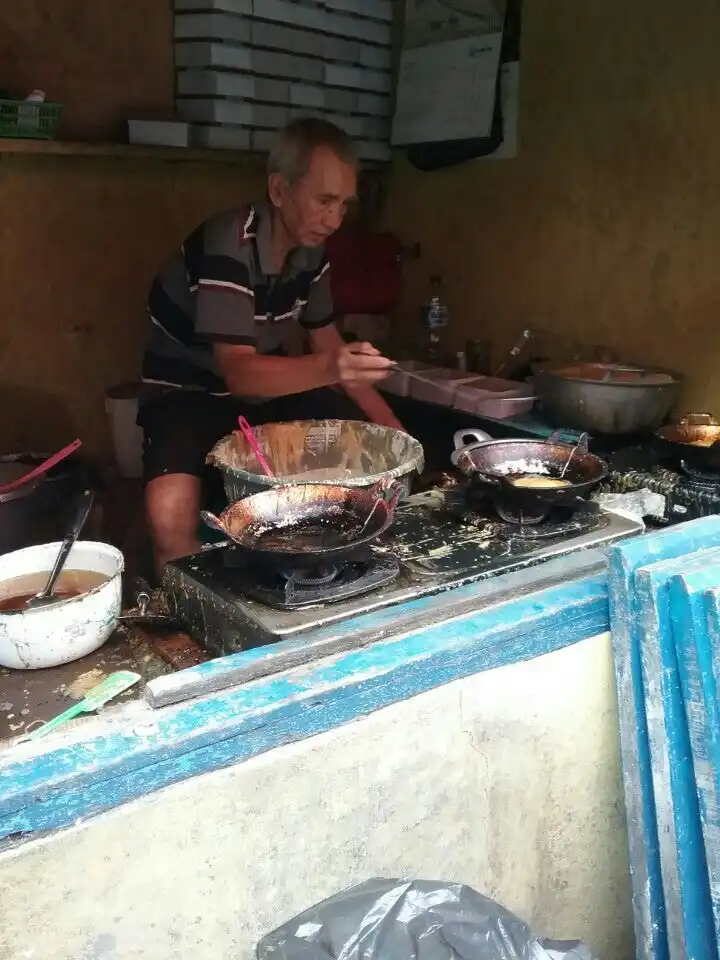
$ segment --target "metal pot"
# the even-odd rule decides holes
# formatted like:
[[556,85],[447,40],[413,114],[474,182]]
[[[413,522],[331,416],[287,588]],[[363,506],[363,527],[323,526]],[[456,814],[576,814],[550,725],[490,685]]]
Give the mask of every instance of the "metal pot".
[[652,445],[661,457],[683,464],[699,472],[720,473],[720,422],[710,414],[695,413],[688,414],[677,421],[661,427],[652,437]]
[[[66,520],[64,507],[84,482],[81,475],[85,465],[78,458],[71,457],[41,477],[8,493],[0,494],[0,555],[43,542],[56,540],[63,535]],[[22,453],[0,456],[0,485],[7,483],[29,472],[33,467],[47,459],[45,454]]]
[[[502,519],[531,523],[541,522],[556,505],[573,511],[585,505],[587,497],[608,474],[608,466],[604,461],[588,452],[586,438],[574,446],[561,442],[553,435],[545,440],[523,439],[494,439],[484,432],[473,428],[458,431],[454,437],[455,449],[451,457],[452,462],[478,487],[484,487]],[[568,485],[563,487],[531,488],[515,486],[513,480],[529,473],[567,480]],[[467,437],[472,437],[475,442],[466,444]]]
[[269,423],[254,427],[254,433],[274,475],[265,476],[249,444],[238,431],[219,441],[208,454],[206,462],[221,471],[227,499],[230,503],[274,487],[298,484],[337,484],[348,487],[369,488],[381,480],[396,480],[401,484],[401,497],[408,496],[414,473],[421,473],[424,466],[423,448],[419,442],[404,432],[377,424],[346,420],[311,420],[282,423]]
[[580,363],[538,370],[535,375],[536,391],[541,400],[543,410],[556,426],[604,434],[626,434],[652,432],[662,424],[678,398],[682,387],[682,377],[666,369],[607,363]]

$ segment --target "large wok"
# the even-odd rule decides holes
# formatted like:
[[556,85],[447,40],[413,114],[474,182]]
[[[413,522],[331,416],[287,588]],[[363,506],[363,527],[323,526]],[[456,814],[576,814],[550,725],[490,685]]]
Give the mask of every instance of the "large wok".
[[665,425],[654,433],[652,443],[657,453],[662,457],[685,465],[699,472],[714,473],[720,474],[720,423],[712,415],[704,413],[696,413],[687,415],[676,422]]
[[[575,510],[584,505],[589,494],[607,476],[608,466],[602,459],[588,452],[586,436],[574,446],[560,441],[555,433],[546,440],[522,439],[495,440],[481,430],[467,429],[456,432],[454,437],[455,449],[451,456],[452,461],[474,484],[484,488],[492,500],[499,515],[505,519],[513,519],[528,523],[537,523],[544,519],[553,508],[558,506]],[[526,488],[516,486],[513,481],[523,475],[540,475],[568,481],[568,486],[547,488]],[[476,442],[466,443],[469,436]]]
[[206,511],[202,513],[203,520],[210,526],[226,535],[236,546],[258,560],[283,568],[319,567],[353,559],[386,530],[392,522],[397,501],[402,491],[402,484],[390,481],[367,488],[317,484],[300,484],[275,488],[232,503],[218,517]]

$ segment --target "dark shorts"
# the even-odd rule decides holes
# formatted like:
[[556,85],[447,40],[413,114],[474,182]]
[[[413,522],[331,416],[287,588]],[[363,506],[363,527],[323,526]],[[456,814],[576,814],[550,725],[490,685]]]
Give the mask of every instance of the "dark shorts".
[[361,411],[344,393],[328,388],[324,388],[254,404],[228,397],[216,397],[200,392],[173,392],[164,394],[142,404],[138,416],[138,423],[144,431],[143,465],[145,483],[167,474],[186,474],[202,478],[206,476],[205,457],[217,441],[237,428],[238,417],[243,415],[252,426],[266,423],[313,419],[366,419]]

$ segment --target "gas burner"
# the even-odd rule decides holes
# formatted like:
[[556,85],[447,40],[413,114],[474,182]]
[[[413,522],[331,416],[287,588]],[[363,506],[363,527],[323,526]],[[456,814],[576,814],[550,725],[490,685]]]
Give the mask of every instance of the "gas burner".
[[335,581],[338,577],[339,571],[337,566],[323,567],[291,570],[281,569],[277,573],[295,588],[307,589],[324,586]]
[[519,525],[512,535],[527,540],[537,540],[560,537],[587,532],[600,529],[609,523],[609,516],[595,505],[589,503],[587,507],[575,512],[564,509],[556,508],[540,524],[530,525]]
[[545,508],[540,512],[531,515],[519,508],[515,509],[508,504],[501,505],[500,502],[495,502],[494,507],[495,511],[501,520],[509,524],[516,525],[521,528],[529,526],[534,526],[543,522],[548,515],[549,510]]
[[680,465],[682,471],[688,479],[701,486],[706,487],[717,488],[720,492],[720,476],[717,472],[703,471],[689,464],[687,460],[681,460]]
[[229,548],[226,553],[224,565],[230,576],[229,582],[241,595],[278,610],[291,610],[319,604],[332,604],[347,600],[391,583],[399,575],[400,565],[396,557],[369,553],[361,559],[344,562],[332,567],[279,568],[264,564],[249,565],[245,556]]

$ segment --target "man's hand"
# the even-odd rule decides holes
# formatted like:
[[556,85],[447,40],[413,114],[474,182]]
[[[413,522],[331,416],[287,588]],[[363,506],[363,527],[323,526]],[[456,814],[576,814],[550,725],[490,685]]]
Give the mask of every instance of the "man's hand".
[[345,387],[350,389],[363,386],[370,386],[387,377],[394,365],[392,361],[386,358],[374,347],[369,343],[349,343],[343,345],[332,354],[332,358],[338,383]]

